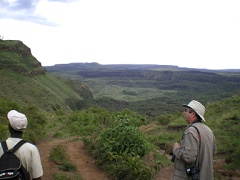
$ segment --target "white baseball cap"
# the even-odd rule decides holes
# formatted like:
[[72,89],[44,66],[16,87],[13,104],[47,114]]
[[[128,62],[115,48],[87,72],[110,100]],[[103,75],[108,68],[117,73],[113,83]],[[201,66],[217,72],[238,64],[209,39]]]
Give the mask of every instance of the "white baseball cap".
[[8,112],[7,116],[9,120],[9,122],[12,128],[18,131],[24,131],[26,129],[28,121],[27,122],[27,117],[23,114],[19,112],[16,111],[16,110],[12,110]]
[[183,106],[188,107],[194,110],[200,117],[204,122],[205,120],[204,115],[205,111],[205,107],[199,102],[195,100],[192,100],[188,105],[184,104],[183,105]]

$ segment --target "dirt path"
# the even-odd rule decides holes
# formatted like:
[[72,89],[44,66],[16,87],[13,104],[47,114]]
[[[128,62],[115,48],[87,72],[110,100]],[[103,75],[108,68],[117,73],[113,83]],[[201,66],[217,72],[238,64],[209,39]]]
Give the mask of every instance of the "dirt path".
[[77,168],[77,172],[82,175],[80,176],[85,180],[106,180],[108,179],[105,173],[100,170],[94,162],[94,161],[91,156],[89,156],[86,152],[82,141],[78,140],[70,141],[74,139],[72,136],[71,138],[59,139],[50,139],[37,145],[38,148],[40,153],[44,172],[44,176],[41,178],[44,180],[53,180],[53,174],[59,172],[57,165],[49,161],[49,156],[52,149],[58,145],[62,145],[66,147],[67,155],[70,161],[76,165]]
[[[44,172],[44,176],[41,178],[44,180],[53,180],[53,174],[60,172],[56,164],[55,164],[50,161],[49,162],[49,157],[51,150],[55,147],[59,145],[62,145],[66,147],[67,155],[70,161],[74,163],[76,165],[78,174],[80,174],[84,180],[108,180],[107,175],[102,171],[99,168],[94,162],[94,159],[86,153],[83,142],[80,140],[72,140],[75,138],[73,137],[69,138],[61,139],[53,139],[51,138],[46,141],[39,143],[37,146],[39,150],[41,157]],[[160,170],[160,172],[156,175],[155,180],[166,180],[170,179],[172,174],[173,170],[171,167],[167,167]]]

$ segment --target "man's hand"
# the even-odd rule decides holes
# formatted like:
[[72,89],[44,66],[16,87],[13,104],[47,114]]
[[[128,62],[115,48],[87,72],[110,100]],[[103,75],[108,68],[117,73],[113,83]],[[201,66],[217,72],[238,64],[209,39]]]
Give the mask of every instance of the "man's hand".
[[173,150],[181,146],[180,145],[180,144],[176,142],[175,144],[174,142],[173,149]]

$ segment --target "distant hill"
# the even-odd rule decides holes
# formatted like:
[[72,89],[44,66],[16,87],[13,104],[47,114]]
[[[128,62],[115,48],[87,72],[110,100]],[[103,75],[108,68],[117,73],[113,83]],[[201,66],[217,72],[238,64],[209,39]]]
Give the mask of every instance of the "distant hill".
[[74,109],[76,104],[81,104],[82,107],[85,103],[93,98],[91,91],[82,83],[74,81],[66,80],[57,77],[47,72],[45,68],[41,66],[41,63],[32,55],[29,47],[28,47],[20,41],[8,40],[0,40],[0,85],[1,89],[0,94],[0,98],[6,99],[10,101],[15,102],[23,106],[34,106],[42,108],[45,111],[55,111],[57,110],[70,111],[72,107]]
[[108,109],[117,110],[123,108],[128,108],[137,112],[154,116],[161,113],[174,112],[180,108],[179,104],[187,102],[191,99],[196,99],[205,104],[211,102],[215,102],[239,93],[240,87],[240,70],[213,70],[201,69],[181,68],[176,66],[166,65],[142,65],[144,64],[134,65],[121,64],[115,65],[103,65],[96,63],[72,63],[68,64],[60,64],[45,67],[47,71],[61,77],[86,83],[91,90],[95,99],[99,105]]
[[92,62],[94,63],[77,63],[61,64],[57,64],[53,66],[45,66],[46,69],[48,69],[48,71],[65,70],[65,71],[69,70],[73,71],[71,70],[132,70],[137,69],[146,70],[159,69],[157,68],[166,69],[179,69],[179,67],[175,66],[167,65],[141,64],[115,64],[103,65],[98,63]]
[[149,70],[164,71],[168,70],[169,71],[192,71],[211,72],[240,72],[240,69],[226,69],[218,70],[206,69],[194,68],[190,68],[180,67],[172,65],[166,65],[146,64],[110,64],[104,65],[94,62],[92,63],[77,63],[61,64],[57,64],[53,66],[45,66],[45,68],[50,72],[65,71],[88,70],[95,70],[100,71],[100,70],[104,71],[119,70]]

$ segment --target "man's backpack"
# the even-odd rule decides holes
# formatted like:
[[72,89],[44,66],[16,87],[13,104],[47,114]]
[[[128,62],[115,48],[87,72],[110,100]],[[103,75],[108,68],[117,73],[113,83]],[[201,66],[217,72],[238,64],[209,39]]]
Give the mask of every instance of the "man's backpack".
[[16,151],[26,142],[25,140],[21,140],[12,148],[8,150],[8,148],[6,142],[6,141],[1,142],[4,154],[0,157],[0,180],[8,179],[9,180],[30,180],[30,175],[22,165],[20,159],[13,153]]

